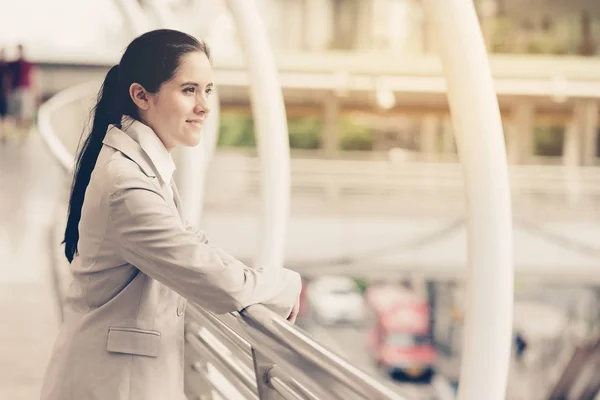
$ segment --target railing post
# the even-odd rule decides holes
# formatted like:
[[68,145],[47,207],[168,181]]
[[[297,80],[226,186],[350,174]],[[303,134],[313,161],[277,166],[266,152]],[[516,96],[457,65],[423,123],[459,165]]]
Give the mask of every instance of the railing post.
[[[600,358],[600,338],[592,340],[588,340],[576,347],[571,358],[567,364],[562,374],[548,395],[544,397],[544,400],[560,400],[568,398],[574,386],[578,385],[581,375],[585,373],[585,369],[591,367],[596,357],[596,363]],[[594,392],[600,383],[596,381],[589,380],[585,382],[587,387],[584,391]]]
[[259,399],[262,400],[278,400],[282,398],[269,383],[269,370],[274,367],[274,364],[253,347],[252,350],[252,355],[254,366],[257,384]]
[[[213,390],[211,385],[206,378],[208,375],[208,363],[204,361],[195,361],[190,366],[191,370],[195,373],[193,377],[185,380],[186,388],[189,386],[193,386],[192,390],[186,390],[186,394],[189,400],[213,400]],[[195,383],[194,386],[191,382]]]
[[184,392],[189,400],[213,400],[213,387],[211,382],[207,379],[209,373],[207,360],[201,359],[189,359],[189,355],[194,353],[189,350],[188,345],[186,345],[185,358],[184,362],[185,366],[184,374],[186,375],[184,381]]
[[[208,360],[195,356],[195,352],[191,350],[191,348],[186,336],[186,340],[184,354],[184,390],[186,395],[189,400],[213,400],[213,389],[212,385],[208,379],[209,370],[208,369]],[[186,334],[190,329],[190,322],[186,322],[185,329]],[[185,320],[189,320],[188,315]]]

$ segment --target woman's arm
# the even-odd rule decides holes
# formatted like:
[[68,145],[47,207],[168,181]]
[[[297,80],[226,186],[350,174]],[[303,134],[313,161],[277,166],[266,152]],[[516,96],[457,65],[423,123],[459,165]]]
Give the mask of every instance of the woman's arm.
[[298,273],[284,268],[270,269],[257,269],[248,267],[219,249],[209,245],[204,236],[189,230],[171,210],[148,177],[140,171],[132,171],[130,166],[119,168],[120,160],[114,160],[109,168],[113,170],[109,175],[109,211],[111,227],[115,230],[124,259],[151,277],[163,283],[190,300],[216,313],[238,311],[252,304],[262,303],[284,317],[288,317],[300,293],[301,281]]

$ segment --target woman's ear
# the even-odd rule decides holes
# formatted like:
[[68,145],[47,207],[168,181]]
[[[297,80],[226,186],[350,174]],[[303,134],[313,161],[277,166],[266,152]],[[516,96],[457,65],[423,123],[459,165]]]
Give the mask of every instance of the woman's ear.
[[129,88],[129,94],[132,100],[137,107],[143,110],[147,110],[149,107],[149,97],[147,91],[140,84],[136,83],[132,83]]

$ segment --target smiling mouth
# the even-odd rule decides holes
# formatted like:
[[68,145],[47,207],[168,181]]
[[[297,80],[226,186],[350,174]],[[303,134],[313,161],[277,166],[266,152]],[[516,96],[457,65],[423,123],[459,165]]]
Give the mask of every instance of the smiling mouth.
[[187,120],[186,122],[190,123],[196,126],[202,126],[204,122],[204,120]]

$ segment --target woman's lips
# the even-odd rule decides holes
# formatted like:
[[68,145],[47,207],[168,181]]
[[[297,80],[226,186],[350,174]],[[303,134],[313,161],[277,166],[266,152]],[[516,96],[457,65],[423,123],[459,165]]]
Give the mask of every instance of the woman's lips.
[[203,117],[202,119],[197,119],[187,120],[186,122],[190,123],[194,125],[199,126],[203,125],[204,121]]

